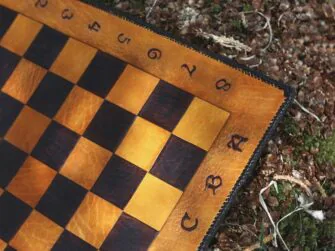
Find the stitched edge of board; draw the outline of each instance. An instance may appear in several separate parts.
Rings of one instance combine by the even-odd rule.
[[[276,128],[288,109],[292,103],[294,99],[294,95],[289,95],[291,96],[287,97],[276,114],[274,118],[269,125],[262,138],[257,146],[246,167],[241,174],[234,187],[216,216],[213,221],[207,233],[200,244],[199,249],[200,250],[207,248],[219,228],[219,225],[228,212],[232,204],[236,198],[237,193],[238,193],[242,186],[246,185],[248,181],[252,178],[255,168],[256,164],[262,153],[267,143],[273,135]]]
[[[285,99],[283,103],[270,123],[262,138],[258,144],[255,150],[232,190],[215,217],[206,234],[200,244],[197,250],[206,250],[211,243],[224,217],[226,216],[240,189],[252,178],[256,163],[260,157],[265,147],[267,142],[273,134],[277,126],[285,114],[287,110],[293,102],[296,92],[294,88],[285,84],[281,81],[277,81],[269,77],[260,71],[251,69],[244,65],[240,64],[233,60],[225,56],[216,54],[204,48],[191,44],[183,39],[149,24],[138,18],[100,2],[90,2],[90,0],[80,0],[80,1],[92,6],[100,9],[132,23],[138,25],[167,38],[170,40],[204,55],[210,58],[214,59],[246,74],[284,91]]]

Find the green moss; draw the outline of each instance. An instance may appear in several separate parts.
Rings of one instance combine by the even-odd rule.
[[[243,30],[243,25],[241,20],[235,19],[231,21],[231,23],[234,28],[235,29],[240,32]]]
[[[301,142],[300,146],[296,147],[295,151],[295,155],[297,156],[301,154],[302,152],[306,151],[310,151],[313,149],[318,149],[318,151],[315,155],[316,159],[319,164],[324,164],[328,163],[332,165],[335,165],[335,131],[330,137],[326,138],[322,138],[319,134],[313,135],[312,135],[305,133],[299,138],[301,138]]]
[[[304,211],[300,211],[290,216],[280,223],[279,229],[285,241],[290,248],[300,247],[300,250],[334,250],[331,248],[335,248],[334,235],[335,237],[335,219],[330,220],[326,220],[323,222],[318,221],[305,212]],[[281,182],[277,184],[278,186],[278,194],[272,185],[270,189],[270,195],[276,197],[280,203],[276,210],[280,212],[282,217],[297,208],[298,204],[296,198],[301,192],[300,188],[296,187],[292,187],[290,183],[286,182]]]
[[[134,9],[138,9],[143,10],[145,9],[145,0],[130,0],[131,7]]]
[[[243,11],[245,12],[252,11],[253,10],[252,5],[248,3],[244,3],[243,6]]]
[[[319,143],[319,151],[317,155],[317,161],[320,163],[329,163],[333,165],[335,165],[335,131],[332,136],[324,140],[321,140]]]
[[[279,182],[281,183],[277,183],[278,193],[275,189],[274,186],[271,186],[270,191],[270,195],[275,197],[277,198],[279,202],[283,202],[295,200],[296,196],[297,196],[301,193],[300,190],[294,187],[288,182]],[[288,208],[288,213],[291,209],[292,208]],[[294,208],[295,204],[294,206],[293,204],[293,210]]]
[[[291,136],[295,137],[299,135],[299,128],[297,124],[293,118],[288,116],[285,116],[283,120],[284,128],[284,132],[290,136],[293,137]]]
[[[214,14],[218,14],[222,11],[222,7],[218,4],[213,4],[213,5],[211,9],[211,13]]]
[[[327,195],[335,194],[335,190],[332,186],[332,185],[331,181],[327,180],[326,179],[322,186],[324,189]]]
[[[264,225],[262,221],[261,225],[261,229],[259,237],[260,248],[257,249],[257,251],[264,251],[268,250],[266,248],[266,246],[264,242],[264,236],[265,238],[264,234],[265,230],[264,229]]]
[[[277,198],[279,202],[284,201],[286,200],[286,196],[284,192],[284,185],[281,183],[280,182],[277,186],[278,190],[278,194],[277,192],[274,187],[275,186],[271,186],[270,191],[271,196],[273,196]]]
[[[335,247],[335,243],[332,241],[335,234],[335,220],[329,220],[324,222],[320,222],[316,220],[304,212],[299,212],[294,214],[282,222],[279,227],[281,233],[290,248],[299,247],[303,248],[303,250],[330,250]]]
[[[283,120],[283,129],[284,133],[288,135],[293,142],[292,143],[296,145],[294,153],[295,159],[298,159],[301,154],[306,151],[310,152],[314,149],[318,149],[318,151],[315,155],[317,162],[321,164],[329,163],[333,165],[335,164],[335,131],[331,136],[327,138],[323,138],[321,135],[320,130],[316,132],[316,133],[312,135],[306,132],[301,133],[297,124],[293,118],[286,115]]]

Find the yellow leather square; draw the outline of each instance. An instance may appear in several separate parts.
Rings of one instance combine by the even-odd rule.
[[[4,251],[7,246],[7,245],[4,241],[0,239],[0,251]]]
[[[145,170],[149,171],[152,167],[159,154],[168,140],[170,133],[164,129],[155,125],[152,123],[142,118],[137,117],[128,132],[121,144],[115,153],[128,161]]]
[[[32,157],[29,156],[7,188],[8,191],[25,202],[32,207],[35,207],[48,188],[54,178],[57,172],[55,171],[41,162]]]
[[[3,92],[24,103],[28,103],[27,102],[35,91],[47,72],[45,69],[23,58],[19,63],[14,71],[10,77],[7,81],[2,89]]]
[[[107,97],[107,100],[133,113],[134,114],[138,114],[158,83],[159,79],[132,66],[128,65],[122,74],[117,81]]]
[[[25,53],[40,30],[42,28],[42,24],[37,22],[22,15],[18,15],[2,39],[0,45],[5,48],[21,56]]]
[[[82,75],[85,71],[91,61],[94,57],[97,51],[96,49],[71,38],[70,38],[65,46],[53,64],[50,70],[55,73],[61,76],[71,82],[75,84],[77,83]]]
[[[97,196],[92,193],[88,193],[82,203],[69,223],[67,229],[95,247],[99,249],[105,239],[119,218],[122,212],[123,211],[112,204]]]
[[[25,106],[7,133],[5,139],[23,151],[28,152],[26,153],[31,153],[33,149],[48,126],[50,124],[51,120],[45,116],[27,106]]]
[[[82,135],[93,118],[100,107],[103,101],[103,99],[77,86],[75,86],[70,93],[55,117],[55,120],[65,126],[81,135]]]
[[[209,103],[198,98],[194,98],[192,102],[181,120],[178,124],[173,132],[173,134],[203,149],[208,151],[229,117],[229,113]]]
[[[133,196],[126,207],[125,212],[146,224],[159,231],[162,227],[170,214],[177,203],[182,194],[182,192],[176,188],[148,173],[144,178]]]
[[[87,139],[82,137],[80,139],[63,166],[60,173],[65,176],[89,190],[93,186],[96,181],[112,155],[112,153],[91,141]]]
[[[63,228],[59,226],[55,223],[49,219],[38,212],[34,210],[27,219],[14,237],[10,242],[11,246],[18,250],[33,251],[40,251],[51,250],[51,249],[63,231]]]

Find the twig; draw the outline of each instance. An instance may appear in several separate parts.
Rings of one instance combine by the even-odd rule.
[[[248,65],[249,68],[253,68],[257,67],[262,64],[262,60],[261,58],[259,62],[252,65]]]
[[[259,201],[261,205],[265,211],[274,229],[273,238],[273,245],[278,248],[277,237],[278,234],[279,238],[287,251],[288,250],[289,250],[284,240],[276,227],[276,225],[270,213],[263,197],[262,194],[268,189],[272,186],[274,186],[276,190],[277,194],[278,192],[277,182],[273,180],[268,184],[268,185],[260,190],[259,195]]]
[[[309,188],[305,184],[298,180],[290,176],[282,175],[275,175],[273,179],[266,187],[262,188],[259,194],[259,201],[261,205],[265,211],[274,229],[273,236],[273,245],[278,248],[277,237],[278,236],[286,250],[290,251],[289,247],[288,247],[283,238],[280,232],[279,227],[280,222],[286,219],[286,218],[299,211],[303,211],[311,215],[315,219],[322,221],[326,218],[322,210],[314,210],[308,209],[314,204],[308,200],[303,193],[296,197],[299,204],[293,211],[289,213],[284,216],[275,224],[263,197],[262,194],[273,185],[277,193],[279,193],[277,183],[275,179],[279,180],[284,180],[293,182],[298,184],[307,189],[311,195]]]
[[[256,55],[250,55],[252,56],[248,56],[240,57],[240,59],[244,61],[248,61],[256,57]]]
[[[246,62],[247,65],[247,62],[255,58],[257,56],[254,54],[250,56],[239,57],[239,59]],[[262,62],[262,59],[259,59],[259,62],[255,63],[256,64],[248,65],[251,69],[252,68],[257,67],[262,64],[263,60]]]
[[[150,8],[146,16],[146,19],[148,19],[151,14],[151,13],[153,9],[157,4],[158,0],[154,0],[154,2],[152,6]]]
[[[321,119],[316,115],[303,106],[295,99],[294,98],[294,103],[295,103],[305,112],[310,115],[314,118],[319,122],[322,123]]]
[[[320,191],[321,195],[322,198],[326,198],[327,196],[325,189],[323,188],[319,181],[315,180],[315,182],[319,191]]]
[[[312,210],[308,209],[313,205],[313,202],[308,202],[303,195],[301,195],[296,199],[299,201],[300,205],[298,206],[292,211],[281,218],[276,224],[276,229],[275,229],[279,236],[281,236],[279,229],[279,224],[284,220],[290,216],[300,211],[304,211],[309,214],[315,219],[322,221],[324,220],[324,215],[322,211],[320,210]]]
[[[287,12],[283,12],[279,17],[277,21],[277,26],[280,27],[280,24],[281,20],[284,16],[285,14],[286,16]]]
[[[256,243],[244,249],[244,251],[252,251],[256,249],[261,248],[261,243],[259,242]],[[265,236],[263,240],[264,245],[265,244],[273,240],[273,236],[274,235],[270,234],[266,236]]]
[[[270,19],[261,12],[257,11],[246,11],[248,12],[243,12],[243,14],[251,14],[255,13],[264,18],[266,23],[265,24],[261,29],[258,30],[264,30],[262,29],[268,28],[269,32],[269,38],[268,42],[264,48],[261,49],[264,51],[266,51],[268,49],[272,42],[273,38],[273,33],[270,21]]]
[[[198,29],[196,34],[198,36],[200,36],[206,39],[213,39],[214,42],[219,44],[224,47],[234,49],[238,51],[247,51],[247,52],[251,51],[251,47],[250,47],[235,39],[231,37],[221,36],[216,35],[205,32],[200,29]]]
[[[304,210],[302,207],[299,207],[297,208],[291,212],[282,217],[276,224],[276,230],[278,234],[280,237],[281,238],[282,238],[281,234],[279,230],[279,223],[288,217],[295,213],[299,211]],[[287,246],[286,245],[286,243],[285,246],[286,246],[287,250],[289,250]]]
[[[279,27],[280,26],[280,22],[282,18],[285,14],[285,13],[286,12],[282,13],[279,17],[277,21],[277,26]]]
[[[308,186],[302,181],[291,176],[285,175],[274,175],[273,179],[276,180],[280,180],[289,181],[289,182],[297,184],[304,189],[309,196],[312,196],[312,193]]]

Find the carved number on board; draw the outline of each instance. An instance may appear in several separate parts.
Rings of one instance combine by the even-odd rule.
[[[220,187],[222,186],[223,182],[221,177],[219,176],[209,175],[206,180],[206,183],[205,190],[210,189],[212,189],[213,193],[214,196],[216,194],[216,190]]]
[[[124,33],[121,33],[120,35],[119,33],[118,40],[120,43],[124,43],[129,44],[131,41],[131,39],[127,37],[126,37]]]
[[[193,231],[197,228],[198,224],[198,220],[197,217],[192,225],[191,219],[192,220],[190,216],[189,216],[187,212],[186,211],[181,221],[181,225],[182,229],[189,232]],[[190,226],[187,226],[188,225]]]
[[[98,32],[100,31],[101,27],[101,26],[98,22],[94,21],[93,23],[88,25],[88,28],[93,31]]]
[[[193,65],[191,70],[189,66],[190,65],[185,64],[184,63],[181,67],[181,68],[185,68],[188,72],[191,78],[193,74],[196,70],[198,68],[194,65]]]
[[[149,50],[148,53],[148,57],[151,59],[156,60],[154,59],[159,60],[161,58],[162,54],[161,50],[160,50],[156,48],[153,48]]]
[[[73,12],[69,9],[64,9],[62,13],[62,18],[64,19],[71,20],[74,16]]]
[[[231,139],[228,143],[227,145],[230,149],[231,148],[236,151],[242,152],[242,149],[240,147],[241,144],[247,142],[248,140],[248,138],[242,136],[237,134],[233,134],[235,135],[232,135]]]
[[[48,4],[48,0],[37,0],[35,3],[35,7],[39,7],[43,8],[47,6]]]
[[[231,84],[229,83],[228,82],[226,79],[221,79],[217,81],[216,84],[216,89],[219,90],[227,91],[231,88]]]

